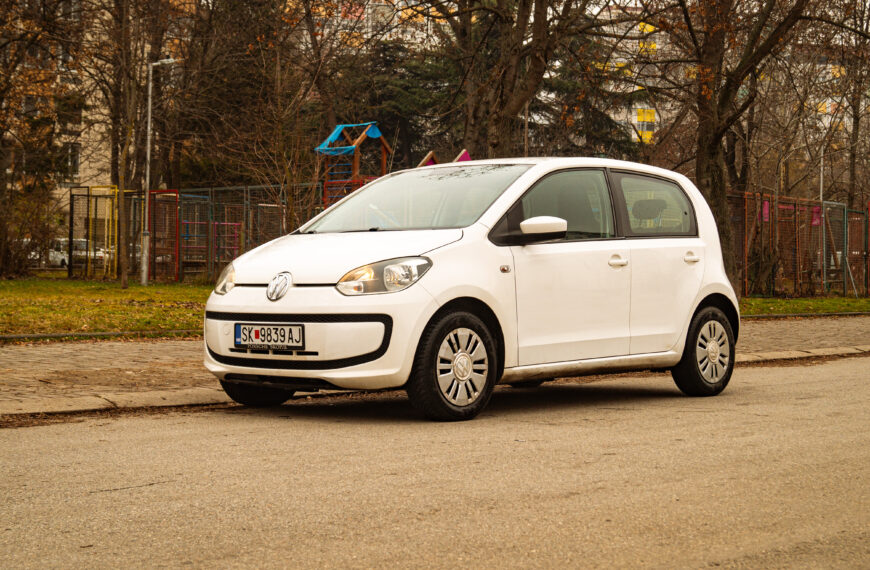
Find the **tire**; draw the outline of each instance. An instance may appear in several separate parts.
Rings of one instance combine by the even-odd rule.
[[[735,346],[732,328],[725,314],[717,307],[707,307],[700,310],[693,318],[689,327],[686,343],[681,361],[671,371],[676,385],[686,395],[699,397],[714,396],[722,392],[729,383],[734,368],[735,356]]]
[[[429,324],[422,335],[415,358],[411,375],[406,387],[411,404],[427,418],[438,421],[458,421],[471,419],[478,415],[488,403],[495,385],[498,366],[496,344],[486,324],[474,314],[466,312],[455,312],[443,315]]]
[[[221,380],[221,385],[226,394],[234,401],[245,406],[258,408],[279,406],[293,396],[293,391],[263,386],[258,386],[246,384],[240,384],[228,382]]]

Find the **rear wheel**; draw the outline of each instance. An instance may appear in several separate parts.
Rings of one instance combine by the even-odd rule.
[[[725,389],[732,374],[735,360],[733,331],[725,314],[717,307],[706,307],[697,313],[690,324],[683,356],[679,364],[672,369],[672,375],[677,386],[684,394],[691,396],[715,396]]]
[[[250,407],[268,407],[279,406],[293,396],[293,391],[286,390],[262,386],[232,383],[221,380],[220,382],[223,389],[228,396],[237,403]]]
[[[411,404],[428,418],[441,421],[471,420],[486,406],[491,396],[496,379],[497,362],[495,341],[485,323],[475,315],[467,312],[457,312],[444,315],[428,325],[420,341],[411,376],[406,387]]]

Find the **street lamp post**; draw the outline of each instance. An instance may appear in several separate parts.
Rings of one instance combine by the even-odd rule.
[[[149,229],[150,215],[150,172],[151,152],[152,98],[153,70],[155,66],[175,63],[177,59],[168,58],[153,62],[148,64],[147,105],[146,149],[145,172],[144,205],[144,217],[140,263],[140,281],[143,286],[148,285],[148,269],[150,261],[150,233]]]

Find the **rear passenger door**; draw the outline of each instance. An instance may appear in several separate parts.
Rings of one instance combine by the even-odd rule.
[[[525,194],[493,229],[491,239],[501,246],[499,237],[517,233],[523,220],[538,216],[555,216],[567,220],[567,234],[565,239],[510,247],[514,260],[517,304],[518,360],[520,366],[624,355],[629,351],[629,292],[631,271],[626,243],[616,236],[613,209],[604,171],[596,169],[560,171],[546,175]]]
[[[630,327],[631,333],[630,354],[665,352],[674,348],[689,317],[704,274],[706,249],[698,236],[696,216],[688,196],[677,183],[671,180],[627,171],[610,171],[614,196],[627,240],[632,265],[631,278]]]

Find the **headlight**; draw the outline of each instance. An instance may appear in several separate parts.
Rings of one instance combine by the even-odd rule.
[[[388,293],[402,290],[408,287],[421,278],[432,265],[429,259],[422,257],[412,257],[388,260],[360,267],[349,272],[341,278],[336,287],[343,295],[359,295],[377,293]]]
[[[232,262],[226,266],[218,277],[214,291],[219,295],[224,295],[230,291],[234,287],[235,277],[235,272]]]

